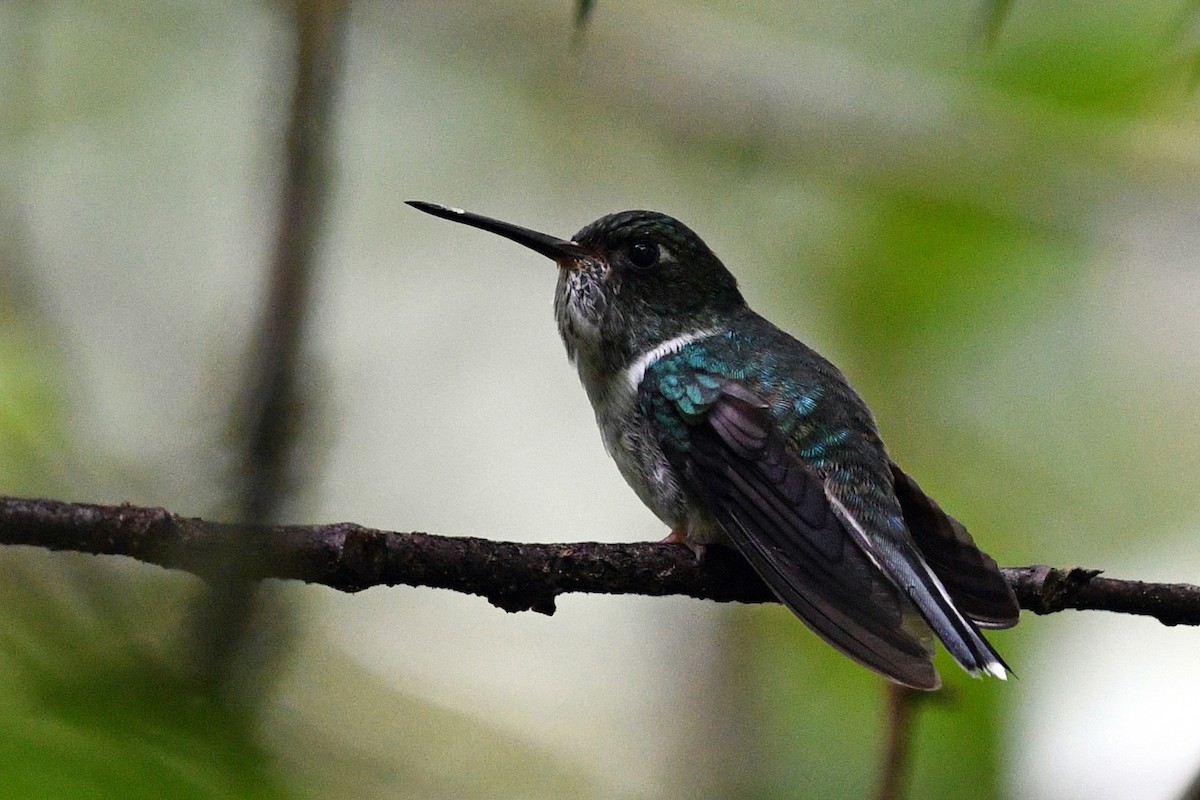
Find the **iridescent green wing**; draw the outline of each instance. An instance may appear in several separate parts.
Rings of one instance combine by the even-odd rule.
[[[789,446],[767,402],[732,375],[722,373],[720,362],[695,343],[654,363],[640,385],[638,402],[655,419],[666,457],[682,477],[688,490],[706,506],[736,546],[780,600],[826,641],[850,657],[900,683],[923,689],[937,688],[939,679],[931,663],[932,646],[922,625],[913,626],[914,609],[850,537],[827,500],[822,479]]]

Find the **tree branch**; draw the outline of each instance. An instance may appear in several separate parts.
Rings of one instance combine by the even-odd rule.
[[[703,563],[698,563],[686,547],[647,542],[623,543],[530,544],[377,530],[350,523],[308,526],[263,526],[220,523],[174,515],[160,508],[74,504],[51,500],[0,498],[0,544],[37,546],[45,549],[128,556],[149,563],[206,576],[222,551],[235,547],[248,557],[250,579],[295,579],[353,593],[374,586],[429,586],[482,596],[503,610],[553,613],[558,595],[575,592],[661,596],[681,595],[724,602],[773,602],[772,595],[740,556],[723,548],[710,548]],[[1200,586],[1117,580],[1099,577],[1099,570],[1035,566],[1004,569],[1022,608],[1042,615],[1069,609],[1102,610],[1153,617],[1168,625],[1200,625]]]

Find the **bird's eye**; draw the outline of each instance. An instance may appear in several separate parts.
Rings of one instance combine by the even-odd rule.
[[[644,269],[654,266],[657,263],[659,255],[659,248],[654,244],[647,242],[635,242],[628,248],[628,257],[630,262],[636,267]]]

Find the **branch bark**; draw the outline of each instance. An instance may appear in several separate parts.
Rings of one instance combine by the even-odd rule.
[[[774,602],[774,598],[741,557],[726,548],[710,548],[704,562],[699,564],[686,547],[648,542],[613,544],[601,543],[533,544],[377,530],[351,523],[305,526],[270,526],[223,523],[175,515],[161,508],[66,503],[61,501],[0,497],[0,544],[123,556],[207,577],[222,552],[233,549],[247,557],[248,579],[297,579],[351,593],[375,586],[427,586],[478,595],[508,612],[530,610],[552,615],[557,596],[571,592],[660,596],[681,595],[724,602]],[[1004,569],[1022,608],[1041,615],[1066,610],[1101,610],[1154,617],[1166,625],[1200,625],[1200,586],[1109,579],[1093,569],[1031,566]]]

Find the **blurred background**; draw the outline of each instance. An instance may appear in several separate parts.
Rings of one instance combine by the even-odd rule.
[[[893,454],[1004,565],[1100,566],[1116,577],[1200,583],[1200,100],[1200,17],[1188,2],[943,3],[600,0],[581,34],[568,0],[353,2],[333,49],[342,55],[329,115],[323,209],[297,359],[286,478],[263,519],[292,522],[353,521],[382,528],[533,541],[658,539],[667,533],[624,484],[606,455],[552,322],[553,266],[518,246],[411,211],[406,198],[449,203],[563,236],[616,209],[660,209],[696,229],[738,277],[752,306],[838,362],[873,408]],[[567,596],[554,617],[505,614],[478,598],[425,589],[374,589],[355,595],[277,582],[222,607],[196,578],[129,561],[9,548],[0,552],[0,792],[9,797],[862,798],[877,784],[886,705],[882,681],[833,652],[777,607],[739,607],[675,598]],[[285,3],[7,0],[0,20],[0,494],[155,505],[186,514],[243,519],[245,431],[238,424],[277,240],[299,16]],[[918,798],[1176,798],[1200,770],[1200,632],[1116,615],[1067,612],[993,635],[1018,679],[976,682],[939,656],[947,690],[921,705],[909,793]],[[204,635],[243,630],[220,647]]]

